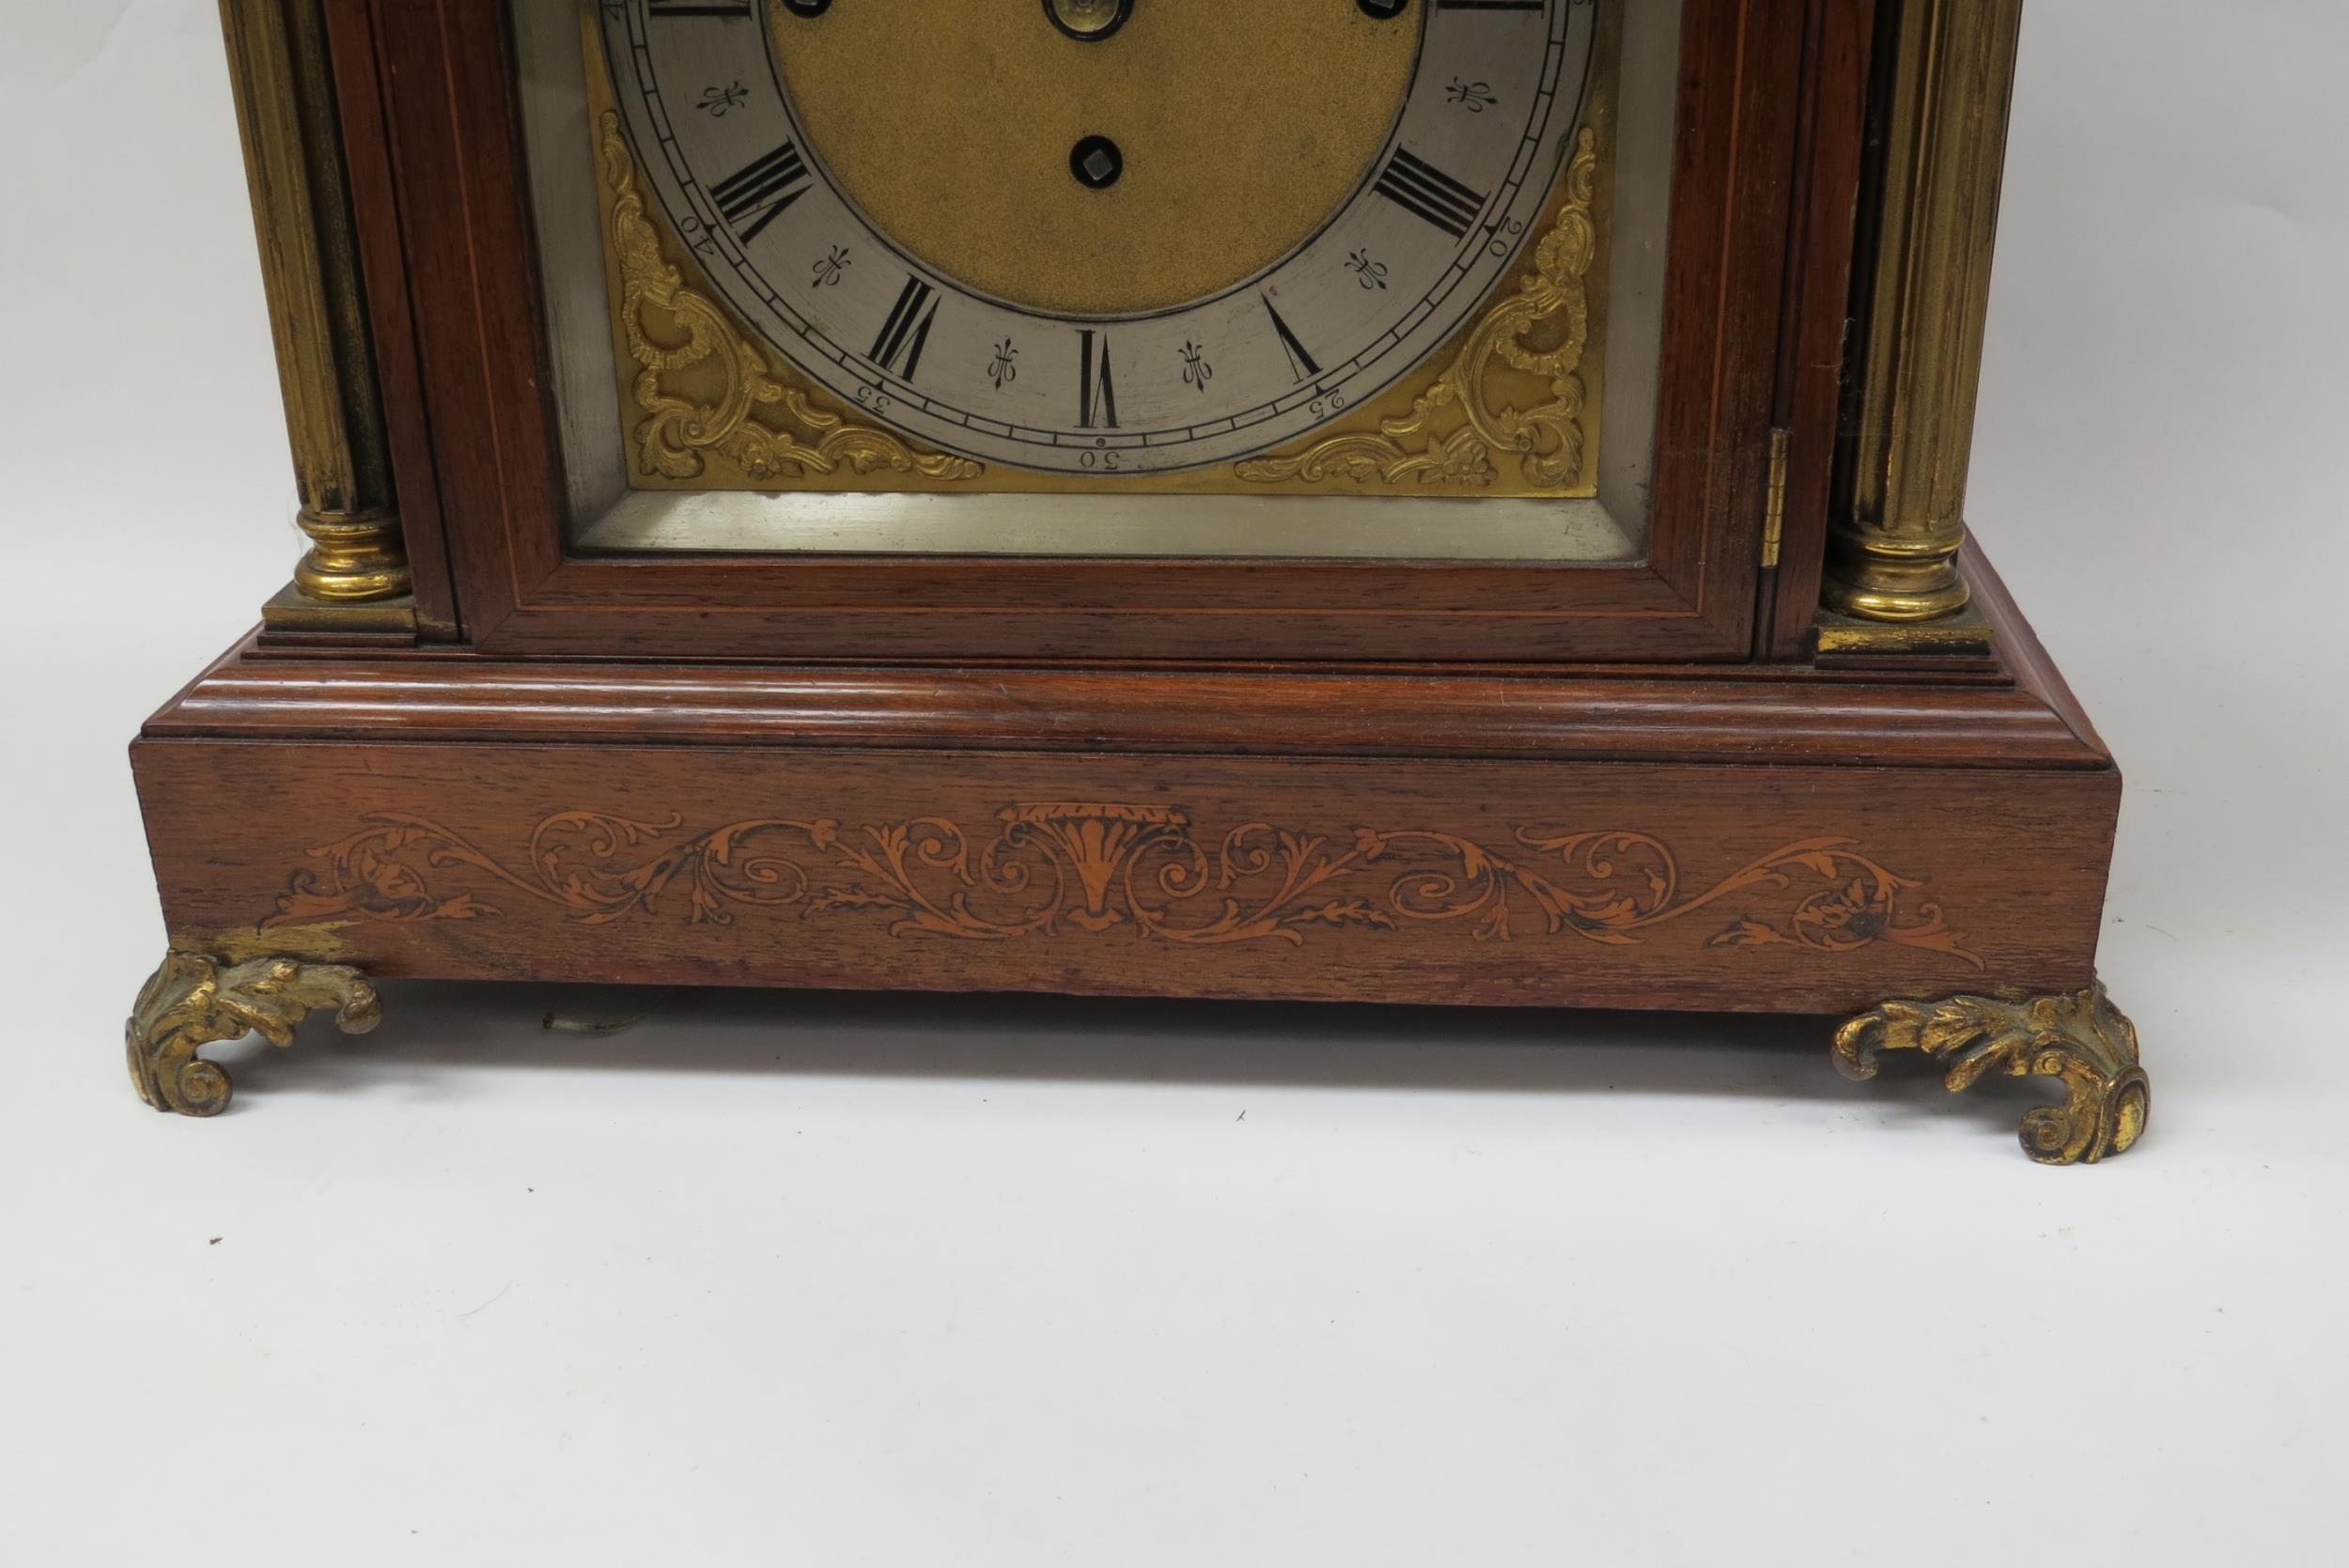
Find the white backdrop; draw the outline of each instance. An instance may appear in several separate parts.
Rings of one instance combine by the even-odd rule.
[[[2020,1087],[1947,1102],[1930,1078],[1844,1085],[1810,1024],[1540,1016],[395,988],[385,1029],[364,1045],[314,1032],[291,1058],[241,1051],[241,1109],[215,1125],[149,1115],[121,1081],[115,1023],[162,947],[122,749],[142,717],[252,622],[297,552],[281,428],[216,20],[207,0],[7,0],[0,88],[0,549],[6,551],[8,1086],[0,1104],[0,1544],[24,1563],[644,1561],[956,1564],[2329,1562],[2343,1529],[2344,928],[2341,357],[2349,345],[2349,11],[2333,1],[2032,0],[1974,487],[1973,522],[2130,773],[2104,964],[2144,1032],[2158,1094],[2155,1130],[2130,1157],[2092,1171],[2040,1171],[2013,1147]],[[651,1022],[603,1041],[541,1032],[538,1014],[651,1004]]]

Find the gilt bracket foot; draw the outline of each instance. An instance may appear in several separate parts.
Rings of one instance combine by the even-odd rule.
[[[126,1049],[132,1079],[142,1098],[154,1109],[194,1116],[215,1116],[228,1106],[233,1088],[227,1072],[196,1054],[205,1046],[257,1033],[280,1048],[292,1043],[297,1024],[313,1010],[331,1006],[343,1032],[355,1034],[371,1031],[381,1019],[381,1001],[375,989],[353,969],[269,956],[231,965],[202,955],[172,951],[142,990],[126,1026]]]
[[[1843,1025],[1833,1047],[1839,1068],[1850,1079],[1874,1078],[1881,1051],[1917,1049],[1946,1066],[1948,1089],[1962,1092],[1990,1073],[2058,1079],[2067,1092],[2064,1104],[2034,1110],[2023,1119],[2020,1141],[2031,1158],[2048,1166],[2092,1163],[2126,1151],[2142,1134],[2150,1113],[2150,1085],[2140,1064],[2136,1029],[2097,985],[2079,992],[2013,1000],[1966,995],[1939,1002],[1891,1001]]]

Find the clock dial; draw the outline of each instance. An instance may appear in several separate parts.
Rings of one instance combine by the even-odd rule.
[[[770,9],[772,57],[795,116],[811,128],[825,167],[860,211],[910,254],[983,294],[1030,310],[1093,317],[1147,314],[1214,296],[1269,268],[1308,241],[1355,193],[1400,118],[1413,80],[1422,31],[1416,20],[1372,21],[1350,0],[1140,0],[1112,34],[1075,42],[1049,24],[1080,0],[972,0],[951,5],[897,4],[842,0],[815,20]]]
[[[1578,118],[1596,17],[1587,0],[745,0],[739,4],[604,0],[599,14],[614,88],[649,191],[734,311],[812,380],[923,442],[985,461],[1079,475],[1140,474],[1229,461],[1294,441],[1372,397],[1452,337],[1511,269],[1553,186]]]

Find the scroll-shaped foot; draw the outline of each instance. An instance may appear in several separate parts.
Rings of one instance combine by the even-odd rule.
[[[261,958],[229,966],[200,955],[172,952],[144,987],[125,1028],[130,1074],[142,1098],[155,1109],[194,1116],[215,1116],[228,1106],[233,1088],[226,1071],[196,1055],[203,1046],[258,1033],[281,1048],[292,1043],[296,1025],[312,1010],[334,1006],[340,1029],[353,1034],[370,1032],[381,1018],[379,995],[355,970],[344,966],[309,964],[288,958]]]
[[[2139,1062],[2137,1032],[2098,984],[2082,992],[2012,1001],[1968,995],[1938,1003],[1891,1002],[1850,1021],[1839,1032],[1834,1047],[1838,1066],[1849,1079],[1865,1079],[1875,1075],[1880,1051],[1915,1048],[1948,1065],[1947,1085],[1952,1092],[1965,1091],[1988,1073],[2058,1079],[2068,1092],[2065,1104],[2033,1110],[2024,1119],[2020,1141],[2032,1160],[2050,1165],[2092,1163],[2126,1151],[2142,1134],[2150,1113],[2150,1086]]]

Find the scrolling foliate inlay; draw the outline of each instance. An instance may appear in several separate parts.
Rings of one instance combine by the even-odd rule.
[[[887,472],[941,480],[974,479],[986,470],[972,459],[918,448],[890,432],[850,420],[755,345],[709,297],[686,285],[682,267],[672,259],[638,190],[634,162],[615,112],[601,115],[599,145],[610,206],[611,240],[620,291],[619,318],[630,355],[638,368],[629,392],[642,418],[633,433],[636,461],[643,474],[677,480],[702,479],[715,458],[753,485],[832,475],[845,469],[860,476]]]
[[[1670,846],[1637,831],[1517,830],[1507,854],[1460,835],[1429,830],[1358,828],[1324,836],[1252,821],[1204,839],[1183,810],[1133,804],[1050,801],[1007,806],[981,831],[939,815],[846,828],[834,818],[754,818],[688,833],[680,816],[649,822],[591,810],[545,816],[512,862],[425,818],[375,813],[350,836],[310,851],[311,865],[294,872],[265,927],[337,920],[466,921],[500,918],[514,896],[555,908],[583,925],[679,914],[690,923],[732,924],[738,913],[797,908],[803,918],[872,915],[893,935],[1000,941],[1080,932],[1199,945],[1305,941],[1306,931],[1338,927],[1377,933],[1448,924],[1485,941],[1507,942],[1530,920],[1542,934],[1617,947],[1641,946],[1654,930],[1705,915],[1725,920],[1705,941],[1714,949],[1780,947],[1840,955],[1887,942],[1983,967],[1921,887],[1835,837],[1812,838],[1774,848],[1711,884],[1688,883]]]
[[[1233,466],[1237,477],[1257,484],[1326,483],[1489,487],[1500,477],[1496,459],[1515,456],[1529,489],[1555,489],[1582,483],[1588,444],[1583,425],[1591,397],[1579,371],[1592,336],[1588,277],[1599,246],[1593,210],[1598,161],[1595,134],[1585,128],[1565,178],[1565,202],[1537,246],[1532,270],[1479,320],[1453,361],[1404,415],[1381,420],[1377,431],[1330,435],[1290,454],[1243,459]],[[1503,366],[1548,381],[1548,399],[1521,410],[1502,401],[1495,380]],[[1532,347],[1545,333],[1560,340],[1548,349]]]

